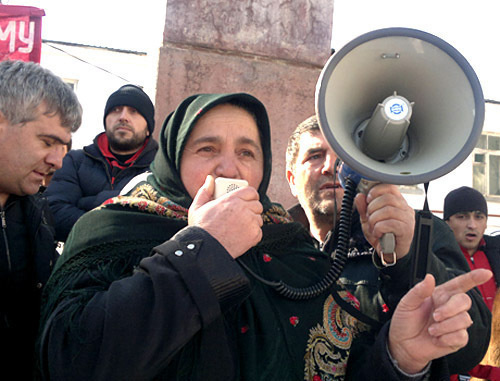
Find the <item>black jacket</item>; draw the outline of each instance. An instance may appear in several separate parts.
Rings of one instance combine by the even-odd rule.
[[[117,196],[125,185],[135,176],[148,170],[158,148],[157,142],[151,138],[142,153],[134,164],[120,171],[112,184],[111,167],[101,152],[97,143],[98,136],[94,139],[94,143],[85,147],[81,150],[72,150],[65,157],[63,161],[63,167],[56,172],[45,193],[55,220],[56,240],[65,241],[75,222],[86,212],[98,206],[108,199]]]
[[[5,206],[0,212],[2,223],[2,232],[0,236],[0,336],[3,370],[6,374],[15,374],[17,379],[31,379],[33,370],[34,344],[39,321],[41,291],[47,281],[55,263],[58,257],[55,247],[53,227],[49,224],[50,212],[46,201],[35,196],[26,196],[22,197],[10,196]]]
[[[76,224],[66,244],[65,252],[52,276],[46,291],[48,311],[43,314],[46,323],[41,334],[41,361],[44,375],[51,380],[281,380],[294,381],[319,379],[318,374],[337,372],[333,364],[345,364],[347,353],[340,350],[345,344],[355,354],[347,366],[355,371],[349,380],[406,380],[391,364],[386,351],[387,323],[375,340],[350,334],[352,321],[339,312],[327,292],[305,301],[286,299],[238,265],[243,263],[265,279],[282,279],[287,283],[302,287],[316,282],[322,276],[315,271],[328,269],[329,259],[314,248],[306,232],[296,224],[264,225],[262,247],[252,249],[237,261],[233,260],[223,247],[205,231],[197,227],[186,227],[165,242],[160,243],[187,222],[139,212],[112,211],[109,204],[106,209],[95,210],[86,214]],[[332,332],[340,321],[343,327],[340,339]],[[149,247],[161,243],[150,252]]]

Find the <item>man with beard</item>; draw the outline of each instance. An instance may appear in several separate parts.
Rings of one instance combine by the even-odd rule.
[[[415,213],[402,196],[397,186],[388,184],[377,184],[366,195],[358,193],[357,198],[365,198],[366,202],[360,202],[355,205],[369,205],[353,212],[346,261],[340,272],[339,281],[359,300],[361,315],[358,319],[369,324],[373,333],[378,332],[380,326],[390,320],[399,300],[411,287],[412,262],[416,251],[416,243],[413,239],[415,223]],[[303,223],[308,230],[318,248],[335,258],[340,238],[349,228],[342,228],[339,235],[339,219],[344,191],[340,185],[336,172],[338,164],[337,156],[321,133],[316,115],[312,116],[300,124],[289,138],[286,156],[286,175],[292,193],[300,203],[288,210],[294,220]],[[438,284],[470,270],[451,231],[443,220],[433,216],[433,238],[428,255],[428,272],[434,275]],[[463,362],[478,362],[482,359],[478,354],[485,350],[480,345],[476,347],[472,339],[469,349],[459,351],[442,360],[447,362],[452,374],[464,371]],[[471,298],[480,308],[470,313],[474,323],[468,330],[469,337],[489,334],[489,328],[483,324],[486,320],[483,315],[489,313],[477,289],[468,292]],[[381,253],[379,239],[383,234],[390,232],[395,233],[395,253]]]
[[[104,112],[104,120],[105,132],[98,134],[95,138],[93,144],[87,146],[80,150],[72,150],[65,156],[62,168],[56,172],[46,192],[47,198],[55,220],[56,240],[64,242],[76,221],[86,212],[98,206],[107,199],[117,196],[125,185],[134,177],[148,170],[158,148],[158,144],[152,137],[154,126],[154,106],[148,96],[140,87],[130,84],[121,87],[108,98]]]

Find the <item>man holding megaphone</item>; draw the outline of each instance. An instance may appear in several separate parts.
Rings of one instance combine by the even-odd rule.
[[[410,280],[412,258],[415,254],[415,212],[405,201],[396,185],[380,184],[372,188],[367,195],[359,194],[355,200],[357,211],[353,214],[347,260],[338,279],[360,302],[360,319],[370,325],[372,334],[376,335],[380,326],[389,320],[402,297],[412,286]],[[316,116],[312,116],[299,125],[289,139],[286,159],[287,177],[292,193],[300,203],[289,210],[294,219],[305,224],[317,244],[324,252],[336,256],[340,236],[344,233],[339,230],[339,218],[344,191],[340,185],[336,172],[338,162],[336,154],[323,136]],[[469,341],[466,347],[446,357],[450,373],[459,373],[480,362],[487,346],[489,335],[489,314],[477,290],[467,292],[473,304],[468,312],[474,324],[468,329]],[[432,221],[435,236],[440,238],[431,242],[427,271],[434,275],[438,285],[470,270],[452,234],[443,221],[434,217]],[[390,232],[395,234],[395,257],[382,259],[379,237]]]

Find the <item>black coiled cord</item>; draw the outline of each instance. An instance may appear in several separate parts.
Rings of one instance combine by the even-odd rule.
[[[281,281],[274,282],[266,280],[256,274],[245,265],[242,261],[238,261],[250,274],[263,283],[275,289],[280,295],[293,300],[304,300],[311,299],[319,295],[331,287],[339,278],[347,260],[351,228],[352,208],[354,198],[356,194],[357,183],[349,178],[345,178],[345,184],[344,195],[342,201],[338,233],[338,243],[332,265],[326,275],[318,283],[308,287],[302,288],[297,288],[289,285]]]

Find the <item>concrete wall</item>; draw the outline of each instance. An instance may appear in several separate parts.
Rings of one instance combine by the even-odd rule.
[[[285,153],[288,136],[300,122],[314,113],[314,93],[318,76],[330,53],[333,7],[333,0],[245,0],[229,2],[225,0],[168,0],[163,45],[160,51],[156,100],[157,127],[164,119],[187,96],[203,92],[247,92],[259,98],[267,107],[272,129],[273,159],[273,172],[269,193],[271,199],[289,207],[295,202],[289,190],[285,175]],[[159,128],[154,132],[158,137]]]

